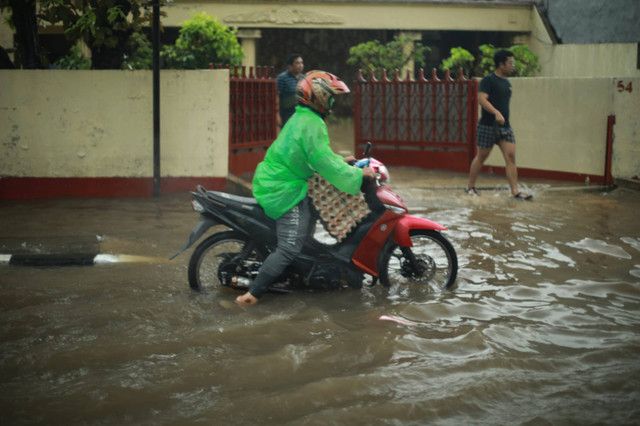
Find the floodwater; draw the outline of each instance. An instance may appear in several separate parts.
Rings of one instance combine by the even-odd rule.
[[[458,252],[460,267],[456,289],[444,293],[426,287],[354,289],[318,294],[267,295],[256,307],[242,309],[231,303],[237,293],[225,289],[201,295],[189,292],[186,268],[190,251],[171,262],[162,260],[179,248],[197,219],[184,195],[152,200],[72,200],[9,202],[0,204],[3,237],[70,237],[73,228],[86,239],[99,236],[102,252],[140,256],[127,263],[110,263],[87,267],[24,267],[0,265],[0,375],[2,424],[149,425],[153,424],[288,425],[444,425],[489,424],[493,425],[638,424],[640,420],[640,200],[637,191],[621,188],[610,192],[532,184],[527,188],[535,193],[534,202],[511,201],[503,190],[487,190],[478,199],[465,196],[460,189],[438,188],[411,178],[412,170],[390,171],[399,176],[394,186],[415,213],[448,226],[446,234]],[[401,319],[404,323],[379,319],[383,316]]]

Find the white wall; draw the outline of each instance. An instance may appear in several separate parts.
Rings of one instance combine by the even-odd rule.
[[[613,176],[629,178],[640,175],[640,78],[619,78],[613,79],[613,105],[616,117],[616,122],[614,129],[612,172]]]
[[[638,43],[604,44],[580,44],[540,45],[534,51],[538,54],[541,67],[541,72],[535,75],[541,77],[640,77],[640,69],[638,69]]]
[[[510,78],[513,89],[510,120],[516,136],[517,156],[518,167],[581,174],[603,175],[605,167],[607,117],[611,114],[616,116],[612,171],[614,177],[628,178],[640,174],[640,99],[640,78],[535,78]],[[486,165],[501,167],[505,164],[500,151],[495,149],[487,160]],[[618,81],[633,90],[619,90]]]
[[[150,71],[88,71],[0,70],[0,177],[101,177],[148,178],[153,177],[152,76]],[[520,168],[602,176],[605,166],[607,115],[616,115],[612,170],[614,177],[627,178],[640,174],[640,78],[514,78],[511,117],[517,140],[517,163]],[[228,173],[229,79],[227,70],[163,71],[161,75],[161,173],[164,178],[226,178]],[[488,166],[503,167],[504,161],[496,149],[487,161]]]
[[[0,70],[0,157],[0,175],[17,177],[153,177],[153,150],[152,71],[118,71]],[[228,169],[229,83],[228,70],[205,70],[201,71],[161,71],[161,176],[166,177],[226,177]]]

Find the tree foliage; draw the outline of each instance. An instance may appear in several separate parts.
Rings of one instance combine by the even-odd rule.
[[[86,70],[91,68],[91,60],[83,56],[80,48],[77,44],[71,47],[70,51],[67,55],[60,58],[53,64],[53,68],[72,70]]]
[[[419,42],[415,42],[411,51],[406,52],[405,47],[414,41],[409,37],[396,35],[393,40],[384,45],[378,40],[371,41],[359,44],[350,48],[349,52],[350,56],[347,61],[347,64],[356,66],[366,72],[373,71],[375,76],[381,78],[383,69],[392,71],[396,69],[401,69],[413,60],[415,64],[422,66],[426,63],[425,58],[425,54],[431,50],[428,46],[424,46]]]
[[[0,9],[9,11],[18,34],[19,56],[25,69],[40,67],[37,31],[38,22],[42,25],[62,25],[66,37],[73,43],[84,42],[91,51],[91,69],[146,69],[152,66],[152,48],[143,31],[143,27],[150,25],[152,16],[148,8],[149,0],[40,0],[39,13],[36,15],[36,0],[0,0]],[[234,31],[203,13],[185,22],[175,45],[165,48],[163,55],[170,68],[188,69],[207,68],[209,63],[239,64],[244,56]],[[86,69],[87,59],[82,57],[79,49],[74,49],[53,66],[71,69]],[[162,5],[172,0],[159,0]]]
[[[458,69],[462,68],[465,75],[467,76],[471,75],[472,70],[475,59],[471,53],[465,49],[461,47],[455,47],[450,49],[450,56],[442,61],[440,68],[441,71],[449,70],[453,73],[457,72]]]
[[[515,45],[506,49],[513,53],[516,62],[514,68],[513,76],[518,77],[525,77],[532,76],[541,69],[538,62],[539,58],[525,45]],[[487,75],[495,69],[495,64],[493,60],[493,56],[496,51],[500,49],[490,44],[484,44],[479,47],[480,51],[480,59],[476,67],[477,75],[482,76]]]
[[[210,63],[219,64],[239,65],[244,55],[242,48],[236,37],[236,31],[229,28],[218,22],[216,18],[210,16],[203,12],[182,23],[178,38],[173,46],[165,46],[162,54],[167,68],[180,69],[201,69],[208,68]]]
[[[440,69],[443,70],[448,69],[452,71],[456,70],[461,67],[464,69],[466,75],[471,75],[472,71],[477,76],[483,76],[492,72],[495,68],[493,57],[496,51],[500,49],[490,44],[484,44],[479,47],[479,56],[476,58],[468,51],[461,47],[452,48],[450,57],[443,60]],[[515,61],[513,77],[523,77],[532,76],[541,70],[538,61],[538,56],[533,53],[526,45],[515,45],[505,49],[513,52]]]
[[[151,69],[153,65],[153,51],[152,46],[144,34],[140,33],[134,33],[130,39],[124,54],[122,66],[122,69],[134,70],[135,69]]]
[[[76,42],[82,40],[91,50],[92,69],[117,69],[124,67],[126,56],[135,55],[135,50],[141,46],[146,46],[149,50],[149,44],[142,32],[143,26],[150,24],[151,14],[146,8],[149,4],[147,0],[41,0],[39,17],[42,22],[50,24],[62,24],[65,36],[71,41]],[[141,43],[143,37],[145,43]]]

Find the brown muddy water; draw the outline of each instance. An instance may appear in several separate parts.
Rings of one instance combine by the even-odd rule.
[[[170,262],[162,260],[178,249],[197,220],[185,194],[146,200],[56,200],[0,202],[3,248],[24,238],[19,247],[45,251],[51,246],[69,244],[69,238],[96,239],[103,253],[134,255],[133,262],[100,264],[92,267],[24,267],[0,265],[1,342],[0,347],[0,405],[3,425],[60,424],[112,425],[199,424],[234,425],[443,425],[488,424],[494,425],[639,424],[640,416],[640,198],[637,191],[621,188],[612,191],[569,189],[535,183],[526,188],[536,193],[534,202],[513,202],[504,191],[484,191],[480,198],[465,197],[455,180],[444,179],[439,186],[411,177],[412,171],[392,171],[392,184],[415,213],[448,226],[446,234],[458,251],[460,270],[456,288],[446,293],[423,287],[354,289],[318,294],[268,295],[254,308],[241,309],[232,304],[236,292],[220,290],[201,295],[191,293],[186,280],[189,252]],[[379,319],[384,315],[410,321],[412,326]]]

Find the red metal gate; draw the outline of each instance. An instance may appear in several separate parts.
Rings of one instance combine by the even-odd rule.
[[[444,80],[439,80],[434,69],[430,80],[426,80],[422,69],[417,80],[412,80],[409,71],[405,80],[400,80],[396,70],[393,81],[388,79],[385,69],[382,81],[376,80],[372,74],[367,82],[360,73],[354,85],[355,152],[361,152],[366,142],[372,141],[375,151],[374,155],[387,164],[443,169],[467,172],[475,150],[475,130],[478,118],[477,101],[478,81],[466,80],[460,71],[457,80],[453,80],[447,70]]]
[[[276,120],[277,108],[277,102],[276,79],[271,76],[273,69],[266,67],[257,67],[255,76],[253,67],[249,68],[249,75],[246,74],[246,67],[236,67],[230,71],[230,112],[229,135],[229,173],[239,175],[253,172],[258,163],[263,159],[267,149],[277,136]]]

